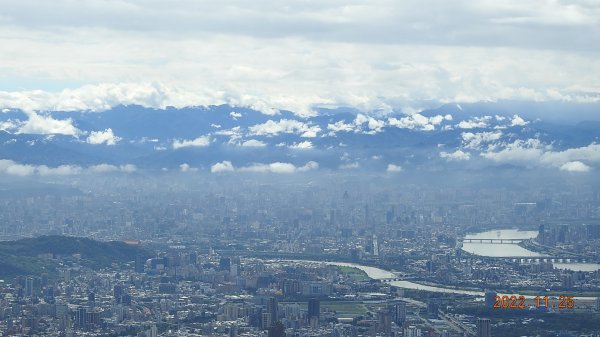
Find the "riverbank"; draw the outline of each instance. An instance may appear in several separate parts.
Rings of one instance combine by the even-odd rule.
[[[484,289],[454,287],[428,282],[426,284],[405,280],[389,281],[389,285],[405,289],[417,290],[453,294],[482,297],[486,294]],[[529,299],[533,299],[537,296],[549,296],[553,297],[564,296],[574,296],[575,299],[592,301],[600,296],[600,292],[587,292],[557,291],[547,292],[543,291],[516,289],[509,289],[511,290],[497,291],[499,296],[509,295],[524,296]],[[364,271],[370,279],[383,280],[397,278],[393,272],[376,267],[366,266],[354,263],[336,262],[304,261],[306,262],[327,264],[331,265],[351,267]]]

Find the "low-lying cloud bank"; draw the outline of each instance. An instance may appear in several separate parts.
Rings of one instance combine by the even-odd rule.
[[[449,161],[467,161],[471,159],[473,154],[477,154],[481,157],[499,164],[508,164],[531,168],[543,167],[548,168],[557,168],[562,171],[575,172],[587,172],[592,170],[594,164],[600,164],[600,144],[594,143],[582,147],[559,150],[555,150],[552,144],[547,144],[536,138],[520,139],[511,141],[501,140],[502,132],[484,132],[479,134],[467,133],[462,133],[462,148],[452,152],[440,151],[439,156]]]
[[[296,166],[290,163],[276,162],[266,164],[262,163],[257,163],[246,166],[235,168],[231,161],[222,161],[211,166],[211,173],[236,172],[265,173],[288,174],[311,171],[319,169],[319,165],[317,162],[311,161],[302,166]]]
[[[0,159],[0,174],[5,174],[17,176],[30,176],[34,175],[43,176],[64,176],[77,175],[87,173],[103,173],[116,172],[131,173],[137,171],[137,167],[132,164],[126,164],[117,166],[109,164],[101,164],[84,167],[76,165],[62,165],[54,167],[50,167],[46,165],[38,165],[22,164],[12,160]]]

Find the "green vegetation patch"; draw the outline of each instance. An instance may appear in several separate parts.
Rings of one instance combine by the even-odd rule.
[[[108,267],[113,263],[119,264],[134,261],[137,255],[147,258],[152,255],[140,246],[129,245],[123,242],[102,242],[80,237],[50,236],[24,239],[15,241],[8,241],[0,242],[0,277],[33,274],[38,274],[54,270],[56,265],[56,258],[65,258],[72,259],[76,254],[81,264],[96,268]]]
[[[361,302],[349,301],[345,301],[341,302],[335,301],[337,302],[321,302],[321,310],[335,311],[339,317],[348,318],[352,318],[363,315],[368,311],[367,307]]]
[[[339,271],[356,281],[368,281],[372,279],[363,271],[358,268],[346,266],[338,266]]]

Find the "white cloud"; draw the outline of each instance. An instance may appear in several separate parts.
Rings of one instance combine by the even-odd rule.
[[[401,172],[403,170],[401,166],[394,164],[388,164],[386,171],[389,172]]]
[[[500,148],[502,150],[482,152],[481,155],[485,158],[501,163],[507,163],[520,165],[528,167],[555,167],[564,170],[574,170],[578,169],[583,170],[590,164],[595,163],[600,163],[600,144],[593,143],[584,147],[566,149],[562,151],[553,151],[552,146],[543,143],[537,139],[529,139],[525,140],[516,140],[511,143],[504,143],[496,145],[495,148]]]
[[[192,140],[177,140],[173,141],[172,147],[176,150],[181,148],[190,147],[206,147],[210,145],[210,136],[206,135],[208,136],[202,136]]]
[[[244,141],[241,145],[243,147],[264,147],[268,145],[265,142],[253,139],[249,139],[251,140]]]
[[[354,131],[355,127],[353,124],[347,124],[343,122],[345,121],[338,121],[333,124],[329,123],[327,126],[327,129],[333,131],[334,133],[337,132],[350,132]]]
[[[435,130],[435,126],[440,125],[444,121],[452,121],[452,116],[448,114],[444,116],[438,115],[431,117],[426,117],[418,113],[415,113],[399,119],[391,116],[388,120],[388,124],[395,127],[400,128],[411,129],[425,131],[431,131]]]
[[[11,175],[26,176],[37,174],[42,176],[57,175],[72,175],[81,174],[82,168],[78,166],[74,165],[63,165],[56,167],[49,167],[45,165],[38,165],[40,166],[26,164],[22,164],[15,162],[11,160],[0,160],[0,172]]]
[[[62,165],[54,167],[50,167],[46,165],[34,165],[18,163],[12,160],[0,159],[0,173],[22,176],[36,175],[43,176],[64,176],[77,175],[82,173],[85,171],[92,173],[102,173],[118,171],[129,173],[136,171],[136,166],[130,164],[122,165],[119,168],[113,165],[105,164],[92,165],[86,169],[77,165]]]
[[[117,166],[109,164],[103,163],[101,164],[95,165],[88,167],[88,171],[94,173],[102,173],[117,172],[119,171],[125,173],[132,173],[138,170],[136,166],[132,164],[128,164]]]
[[[294,149],[312,149],[313,147],[313,146],[312,142],[308,141],[301,141],[303,142],[295,143],[289,146],[289,148]]]
[[[236,171],[240,172],[259,173],[291,174],[298,172],[306,172],[319,169],[319,163],[312,161],[307,162],[305,165],[298,167],[290,163],[277,162],[266,164],[260,163],[256,163],[245,167],[235,168],[230,161],[225,161],[214,164],[211,168],[211,173],[232,172]]]
[[[233,118],[231,119],[237,120],[237,119],[242,117],[242,114],[238,112],[232,111],[229,115]]]
[[[478,133],[464,132],[461,135],[462,140],[462,144],[465,148],[472,149],[479,149],[482,144],[489,143],[499,140],[503,134],[501,131],[495,131],[493,132],[482,132]]]
[[[315,125],[309,125],[300,121],[288,119],[282,119],[276,122],[272,120],[270,120],[262,124],[250,126],[249,129],[251,135],[268,136],[275,136],[281,133],[290,134],[298,134],[302,137],[307,138],[313,138],[317,136],[317,133],[321,131],[320,127]]]
[[[590,171],[591,168],[587,165],[583,163],[580,161],[571,161],[573,162],[568,162],[560,166],[560,170],[564,171],[573,172],[586,172]]]
[[[349,163],[340,165],[339,168],[342,169],[358,169],[360,166],[358,162],[352,162],[354,163]]]
[[[114,134],[111,128],[107,128],[106,130],[102,131],[92,131],[88,137],[86,141],[90,144],[101,144],[105,143],[107,145],[114,145],[122,139]]]
[[[119,167],[112,165],[104,163],[102,164],[94,165],[89,167],[90,172],[101,173],[114,172],[119,171]]]
[[[137,171],[137,167],[135,165],[131,164],[126,164],[124,165],[120,165],[119,169],[123,172],[128,173],[132,173],[136,171]]]
[[[457,127],[461,129],[485,128],[489,127],[489,121],[493,118],[490,116],[484,116],[482,117],[475,117],[469,120],[464,120],[459,122],[456,126]]]
[[[297,171],[300,172],[305,172],[319,169],[319,165],[317,162],[313,161],[309,161],[303,166],[297,168]]]
[[[528,124],[529,122],[526,121],[521,117],[515,114],[511,120],[511,125],[509,126],[524,126]]]
[[[25,176],[29,175],[34,174],[36,169],[35,166],[29,165],[25,165],[17,163],[11,160],[0,159],[0,172],[2,172],[11,175]]]
[[[52,168],[45,165],[37,166],[37,171],[39,175],[43,176],[54,175],[76,175],[82,173],[82,168],[78,166],[70,165],[63,165],[56,167]]]
[[[182,172],[197,172],[198,170],[198,168],[192,167],[188,164],[186,163],[182,163],[184,164],[179,165],[181,173]]]
[[[537,139],[528,139],[526,140],[516,140],[511,143],[494,146],[496,147],[503,146],[502,150],[494,152],[490,151],[481,153],[481,156],[501,163],[509,163],[523,165],[528,167],[533,165],[535,166],[539,165],[539,161],[545,150],[545,148],[549,149],[549,147],[544,145]]]
[[[18,133],[27,134],[40,134],[44,135],[51,134],[58,134],[75,136],[81,133],[73,124],[72,119],[68,118],[59,120],[55,119],[48,115],[41,115],[31,110],[24,110],[28,117],[28,119],[21,126],[18,131]]]
[[[379,120],[371,116],[368,116],[358,113],[354,121],[355,126],[361,128],[356,130],[358,132],[365,125],[367,129],[364,133],[373,134],[383,131],[382,130],[385,125],[385,123],[383,120]]]
[[[17,121],[8,120],[4,121],[0,121],[0,131],[4,131],[10,133],[12,133],[16,131],[22,123],[21,123]]]
[[[230,137],[229,142],[229,144],[236,144],[236,141],[242,138],[243,134],[243,133],[240,126],[237,126],[230,129],[224,130],[220,130],[213,133],[216,135],[226,136]]]
[[[281,173],[290,174],[296,172],[296,167],[290,163],[275,162],[268,164],[255,164],[248,166],[239,168],[240,172],[266,173]]]
[[[542,154],[540,159],[542,163],[551,165],[556,166],[561,165],[568,162],[575,161],[580,161],[592,163],[600,163],[600,144],[593,143],[587,146],[578,148],[572,148],[561,151],[547,151]]]
[[[461,150],[457,150],[454,152],[450,152],[452,153],[446,152],[440,152],[440,157],[445,159],[449,161],[465,161],[470,159],[470,154]]]
[[[229,161],[222,161],[224,162],[217,163],[211,166],[211,172],[213,173],[228,172],[232,172],[235,170],[231,162]]]
[[[111,1],[52,1],[52,5],[31,0],[8,0],[4,2],[0,29],[6,33],[1,36],[0,75],[6,83],[14,83],[12,91],[0,94],[0,107],[26,107],[43,111],[51,109],[100,111],[121,104],[155,107],[221,104],[225,103],[256,108],[269,114],[284,109],[310,115],[314,106],[352,106],[365,111],[417,110],[429,104],[426,100],[445,102],[468,102],[506,99],[598,101],[600,64],[598,59],[600,7],[595,1],[455,1],[451,2],[427,1],[312,2],[294,1],[275,7],[272,1],[229,1],[224,3],[183,0],[172,6],[159,1],[145,2],[143,6],[133,0]],[[60,92],[65,83],[101,83]],[[21,92],[21,83],[32,83],[48,91],[31,90]],[[445,13],[431,20],[429,13]],[[147,83],[150,78],[162,84]]]

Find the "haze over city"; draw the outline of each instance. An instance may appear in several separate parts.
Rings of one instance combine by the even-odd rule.
[[[600,5],[597,1],[368,1],[170,1],[101,0],[65,1],[6,0],[0,4],[0,334],[10,336],[262,336],[266,337],[419,336],[600,336],[600,280]]]

